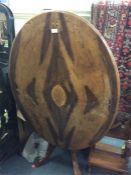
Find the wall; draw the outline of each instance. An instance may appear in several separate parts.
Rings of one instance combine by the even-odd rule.
[[[21,13],[25,12],[26,13],[39,12],[43,10],[44,9],[49,9],[66,10],[90,10],[90,6],[92,2],[92,0],[36,0],[18,0],[10,0],[9,3],[10,6],[12,10],[16,13]]]
[[[40,13],[46,10],[47,9],[59,10],[63,10],[72,11],[78,14],[79,15],[89,19],[90,17],[90,12],[92,0],[71,0],[34,0],[13,0],[9,0],[8,2],[9,6],[13,12],[15,19],[15,24],[16,34],[24,24],[27,21],[32,17],[35,15]]]

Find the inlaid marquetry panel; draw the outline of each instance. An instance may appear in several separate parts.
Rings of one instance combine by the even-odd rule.
[[[45,139],[52,144],[71,149],[78,149],[85,148],[94,143],[102,137],[111,125],[114,119],[119,99],[119,78],[114,59],[102,36],[89,24],[83,19],[71,13],[65,12],[49,12],[38,15],[27,22],[18,34],[13,45],[10,57],[10,79],[13,93],[19,108],[28,121],[29,121],[37,132]]]

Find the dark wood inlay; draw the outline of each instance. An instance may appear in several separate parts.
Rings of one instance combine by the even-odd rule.
[[[96,97],[93,93],[88,87],[89,86],[85,86],[85,90],[87,98],[87,102],[84,110],[84,114],[86,114],[86,113],[91,111],[97,104],[98,106],[98,101]]]
[[[64,58],[60,50],[60,45],[59,41],[60,37],[57,33],[54,33],[52,37],[52,43],[53,49],[50,63],[47,71],[47,75],[45,83],[44,92],[44,97],[48,105],[49,109],[51,113],[51,117],[52,117],[54,122],[58,128],[59,134],[58,133],[58,138],[61,142],[63,141],[64,143],[64,131],[66,127],[71,114],[72,113],[74,108],[77,103],[77,95],[75,92],[75,90],[71,81],[70,80],[69,74],[65,60],[67,58]],[[58,106],[55,104],[51,94],[52,90],[56,85],[57,85],[61,86],[64,90],[66,94],[66,99],[67,97],[66,103],[62,106]],[[68,83],[68,90],[66,87]]]
[[[56,131],[49,118],[46,118],[47,123],[50,130],[52,136],[55,144],[57,144],[58,136],[57,132]]]
[[[68,148],[70,147],[72,139],[73,136],[75,131],[75,127],[73,127],[68,133],[65,138],[65,147]]]
[[[27,89],[26,89],[28,94],[36,104],[38,104],[35,92],[35,88],[36,80],[34,77],[31,82],[31,83],[28,84]]]
[[[45,25],[43,29],[43,36],[41,42],[40,56],[40,60],[39,64],[42,64],[43,61],[47,53],[47,52],[51,38],[50,26],[51,20],[51,13],[48,13],[46,18]]]
[[[67,25],[65,19],[64,15],[61,13],[59,13],[60,20],[62,25],[62,28],[61,37],[65,45],[67,51],[69,55],[72,60],[73,62],[74,60],[74,56],[71,44],[70,39],[70,35],[69,34]]]

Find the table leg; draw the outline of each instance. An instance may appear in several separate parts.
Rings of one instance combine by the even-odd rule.
[[[74,175],[82,175],[81,172],[80,167],[78,161],[77,155],[77,151],[71,151],[72,164],[73,164]]]

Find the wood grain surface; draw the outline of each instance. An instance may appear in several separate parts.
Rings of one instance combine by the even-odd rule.
[[[101,138],[109,128],[114,119],[119,99],[119,77],[113,56],[106,43],[102,37],[91,24],[88,24],[87,21],[76,15],[68,12],[61,12],[49,12],[41,14],[33,18],[28,22],[24,26],[20,31],[14,41],[10,57],[9,74],[12,90],[18,106],[26,119],[28,120],[39,134],[50,143],[56,145],[70,149],[78,149],[85,148],[93,144]]]

